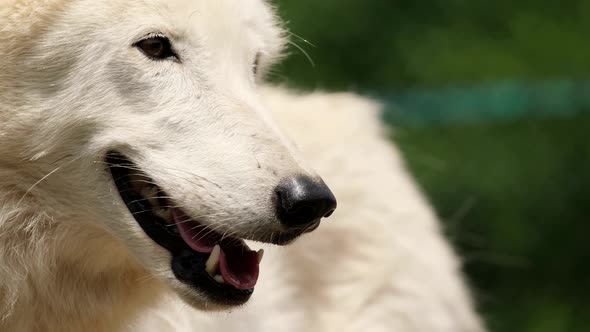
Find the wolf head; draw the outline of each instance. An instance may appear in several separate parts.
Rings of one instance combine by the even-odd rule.
[[[314,228],[335,209],[336,201],[327,186],[300,158],[295,148],[276,126],[259,98],[257,87],[269,67],[281,56],[285,36],[270,6],[262,0],[5,0],[0,11],[0,119],[0,152],[3,165],[13,165],[16,176],[15,186],[55,220],[68,219],[112,234],[149,271],[172,287],[190,303],[200,308],[241,304],[247,301],[255,285],[262,253],[250,250],[243,239],[283,244]]]

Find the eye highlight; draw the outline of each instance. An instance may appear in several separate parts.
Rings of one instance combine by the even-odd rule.
[[[145,38],[137,42],[133,46],[138,48],[143,54],[150,58],[154,60],[162,60],[170,58],[178,58],[172,49],[171,43],[167,37],[160,35],[153,35]]]

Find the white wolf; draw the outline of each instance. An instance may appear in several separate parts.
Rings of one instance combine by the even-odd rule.
[[[0,331],[122,331],[126,330],[265,331],[481,331],[460,277],[457,261],[440,235],[437,223],[376,124],[377,105],[349,95],[292,95],[279,89],[258,88],[265,71],[280,57],[285,35],[267,2],[255,0],[0,0]],[[322,218],[330,216],[337,205],[334,196],[279,129],[266,109],[270,109],[332,186],[341,204],[337,214],[315,231],[285,249],[262,244],[268,252],[261,265],[263,251],[252,251],[244,240],[283,245],[318,227]],[[259,286],[249,306],[227,315],[209,313],[247,303],[259,279]],[[184,308],[177,296],[200,311]]]

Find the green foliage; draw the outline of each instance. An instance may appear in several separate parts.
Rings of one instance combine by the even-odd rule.
[[[447,232],[466,260],[466,266],[485,314],[495,331],[590,331],[590,319],[586,314],[590,308],[587,297],[590,292],[590,269],[584,264],[590,256],[590,248],[584,238],[590,231],[590,148],[587,135],[590,131],[590,113],[583,112],[572,118],[558,119],[530,119],[512,123],[428,128],[408,128],[396,130],[395,138],[405,153],[409,165],[428,194],[446,226]]]
[[[282,14],[288,20],[291,31],[311,42],[314,47],[296,38],[292,39],[308,52],[317,66],[311,66],[305,56],[294,47],[293,55],[279,71],[294,84],[300,86],[318,86],[324,88],[352,88],[376,89],[418,86],[434,86],[504,79],[587,78],[590,73],[590,45],[587,38],[590,27],[590,2],[585,0],[540,1],[424,0],[333,0],[309,1],[277,0]]]
[[[495,122],[468,122],[469,110],[500,109],[496,114],[515,112],[511,107],[523,98],[522,93],[502,94],[498,81],[531,82],[537,80],[587,79],[590,75],[590,0],[545,1],[416,0],[328,0],[312,1],[278,0],[281,15],[288,19],[290,30],[314,45],[294,36],[293,40],[311,56],[315,66],[294,46],[290,58],[276,73],[275,80],[300,87],[330,89],[351,89],[396,98],[415,119],[436,115],[440,120],[437,126],[412,126],[394,113],[389,113],[388,120],[396,120],[396,140],[406,155],[409,165],[445,223],[448,234],[466,260],[466,270],[473,285],[483,313],[494,332],[581,332],[590,331],[590,302],[586,298],[590,293],[590,247],[584,237],[590,232],[590,116],[587,93],[572,87],[571,96],[552,88],[540,94],[530,93],[521,118],[506,116],[497,117]],[[482,83],[499,89],[501,104],[486,106],[487,99],[482,98]],[[456,95],[447,86],[464,86],[468,92]],[[424,88],[433,92],[427,101]],[[464,106],[462,112],[454,111],[455,105]]]

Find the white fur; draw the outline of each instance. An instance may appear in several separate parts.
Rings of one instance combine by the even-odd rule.
[[[391,145],[378,120],[379,105],[350,94],[329,94],[295,95],[276,88],[264,90],[270,108],[275,110],[280,123],[299,145],[310,162],[329,184],[339,200],[338,211],[317,230],[285,248],[267,248],[261,269],[264,273],[254,297],[246,307],[227,314],[214,314],[194,311],[172,298],[139,319],[136,331],[147,331],[150,326],[156,331],[191,331],[212,332],[216,331],[347,332],[359,331],[382,332],[477,332],[484,331],[473,309],[461,277],[459,263],[441,234],[435,217],[407,173],[398,153]]]
[[[460,278],[458,264],[439,232],[436,221],[404,170],[397,155],[382,136],[376,120],[377,105],[349,95],[292,96],[280,89],[259,90],[251,69],[256,53],[262,54],[262,72],[279,57],[284,36],[269,6],[261,0],[0,0],[0,207],[0,331],[116,331],[130,329],[165,331],[159,324],[169,325],[170,330],[319,331],[480,331],[480,327]],[[271,194],[282,178],[302,173],[316,176],[280,129],[280,124],[294,137],[311,163],[325,178],[340,199],[338,213],[316,231],[288,248],[268,248],[256,294],[250,305],[229,315],[185,311],[174,293],[199,309],[214,309],[205,298],[176,280],[169,269],[170,254],[149,240],[121,202],[103,162],[104,154],[113,147],[127,155],[185,209],[220,231],[244,237],[280,228],[272,217]],[[150,60],[130,45],[152,32],[167,34],[180,56],[180,62]],[[149,310],[167,293],[172,303]],[[278,126],[266,110],[268,106],[280,118]]]

